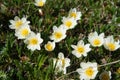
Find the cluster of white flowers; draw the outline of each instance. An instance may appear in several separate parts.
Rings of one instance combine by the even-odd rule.
[[[27,48],[33,51],[37,49],[38,50],[40,50],[40,48],[41,50],[40,45],[43,41],[43,39],[41,37],[40,33],[35,34],[33,31],[31,31],[29,23],[31,22],[29,21],[27,21],[26,17],[21,18],[21,19],[17,16],[13,19],[15,20],[10,20],[11,25],[9,26],[11,29],[15,29],[15,36],[19,38],[17,39],[25,39],[24,42],[25,43],[28,45]],[[34,4],[39,7],[43,7],[46,1],[47,0],[35,0],[35,3]],[[53,44],[52,48],[53,46],[54,48],[54,43],[48,42],[50,43],[46,46],[44,47],[50,49],[50,46],[49,45]]]
[[[83,41],[84,40],[80,40],[77,44],[78,45],[71,45],[71,46],[74,50],[73,49],[72,54],[76,56],[78,58],[80,58],[82,56],[80,55],[87,56],[87,53],[91,51],[90,45],[91,44],[94,48],[95,47],[99,47],[103,45],[104,45],[105,48],[110,51],[114,51],[118,49],[119,48],[120,48],[119,40],[116,42],[113,37],[113,35],[109,36],[106,38],[104,38],[104,33],[101,33],[99,36],[98,33],[96,31],[91,33],[88,35],[88,40],[89,42],[90,44],[88,44],[85,45]]]
[[[76,56],[78,58],[79,58],[83,55],[85,58],[87,55],[87,53],[91,51],[90,45],[92,45],[94,47],[99,47],[103,45],[104,45],[105,48],[111,51],[113,51],[119,48],[120,47],[119,42],[120,41],[115,42],[113,38],[113,36],[112,36],[109,41],[107,38],[104,38],[104,33],[101,33],[99,36],[96,31],[92,33],[91,32],[88,36],[88,40],[89,42],[90,43],[86,44],[85,45],[83,40],[78,41],[77,45],[71,45],[71,46],[74,50],[73,49],[72,54]],[[62,24],[58,27],[54,26],[53,28],[53,32],[54,31],[50,37],[51,40],[56,43],[61,41],[61,40],[65,39],[66,35],[66,31],[70,29],[73,29],[77,24],[77,20],[79,20],[81,16],[81,12],[77,12],[75,8],[69,11],[69,16],[67,17],[63,17],[62,22],[64,23]],[[77,70],[77,71],[80,75],[80,79],[83,80],[87,80],[94,79],[96,76],[98,72],[97,65],[98,64],[94,62],[94,63],[89,62],[85,63],[86,62],[81,62],[80,66],[82,67],[78,69]],[[58,56],[58,58],[54,58],[53,61],[55,68],[56,66],[55,72],[58,72],[63,71],[64,74],[66,74],[66,67],[70,66],[70,59],[68,58],[65,59],[63,53],[59,53]],[[50,49],[52,44],[48,46],[49,50]],[[47,48],[45,49],[48,50]],[[109,39],[109,36],[108,37]],[[55,46],[54,47],[55,49]]]
[[[83,55],[85,58],[87,55],[87,53],[91,51],[90,45],[91,44],[93,46],[94,47],[99,47],[103,45],[104,45],[105,48],[110,51],[114,51],[118,49],[119,48],[120,48],[119,40],[117,41],[114,40],[113,35],[109,36],[106,38],[104,38],[104,33],[101,33],[99,36],[98,33],[96,31],[91,33],[88,35],[88,40],[89,42],[90,44],[88,44],[84,44],[83,40],[78,41],[77,45],[71,45],[71,46],[74,50],[73,49],[72,54],[76,56],[78,58],[79,58]],[[80,79],[83,80],[87,80],[94,79],[96,76],[98,72],[97,65],[97,63],[93,62],[95,63],[90,62],[84,63],[86,62],[81,62],[80,66],[82,67],[76,70],[80,75]],[[61,71],[65,72],[64,73],[65,75],[66,71],[66,66],[67,68],[70,64],[70,59],[67,58],[66,61],[65,59],[63,63],[64,56],[62,53],[59,53],[58,55],[58,59],[54,59],[53,61],[55,66],[56,63],[56,72]],[[110,74],[111,76],[110,72],[108,76],[107,75],[108,74],[103,75],[103,74],[99,77],[101,78],[99,79],[104,78],[104,76],[107,76],[109,78],[111,78]],[[62,66],[64,63],[64,67]],[[63,57],[61,57],[62,55]]]
[[[37,33],[37,34],[32,31],[31,32],[30,25],[29,26],[30,22],[29,20],[28,22],[26,17],[21,18],[21,19],[17,16],[15,16],[14,20],[10,20],[11,25],[9,26],[11,29],[15,29],[15,36],[19,38],[17,39],[24,39],[24,43],[26,43],[28,45],[27,48],[33,51],[36,50],[41,50],[40,46],[43,41],[43,39],[41,37],[40,33]],[[34,4],[39,7],[45,6],[44,5],[46,1],[47,0],[35,0],[35,3]],[[48,42],[48,45],[45,45],[45,48],[48,48],[50,52],[50,49],[53,50],[50,48],[55,47],[55,43]],[[52,47],[48,46],[52,44],[53,46]]]
[[[15,29],[15,36],[19,39],[24,39],[24,43],[28,44],[27,48],[33,51],[37,49],[38,50],[40,50],[40,45],[43,41],[43,40],[40,35],[40,33],[35,34],[34,32],[30,30],[30,24],[29,26],[30,21],[27,21],[26,17],[21,18],[21,19],[17,16],[13,19],[15,20],[10,20],[11,25],[9,26],[11,29]]]
[[[78,58],[79,58],[82,56],[80,55],[87,56],[87,53],[91,50],[90,45],[91,44],[94,48],[95,47],[99,47],[103,45],[104,45],[105,48],[110,51],[114,51],[118,49],[119,48],[120,48],[119,40],[117,41],[114,40],[113,35],[109,36],[106,38],[104,37],[104,33],[101,33],[99,36],[98,33],[96,31],[91,33],[88,35],[88,40],[89,42],[90,44],[88,44],[85,45],[83,41],[84,40],[80,40],[77,44],[78,45],[71,45],[71,46],[74,50],[73,49],[72,54],[76,56]],[[77,71],[80,75],[80,79],[83,80],[87,80],[94,79],[98,72],[97,67],[97,63],[86,62],[88,63],[81,62],[80,66],[82,67],[78,69],[77,70]],[[109,76],[106,75],[104,76],[108,76],[107,77],[110,78],[110,76],[112,74],[108,73],[110,74]],[[104,77],[102,74],[100,78],[104,78]]]
[[[104,34],[105,33],[101,33],[99,36],[98,33],[96,31],[94,32],[89,34],[88,36],[88,40],[93,47],[99,47],[103,45],[104,45],[105,49],[109,50],[110,51],[114,51],[118,49],[119,47],[120,49],[120,43],[119,45],[120,41],[119,40],[117,41],[114,40],[113,35],[109,36],[108,35],[105,39]]]
[[[78,45],[71,45],[71,46],[74,50],[73,49],[72,54],[79,58],[82,56],[86,57],[88,52],[92,51],[91,50],[90,45],[94,47],[101,47],[103,44],[105,48],[110,51],[114,51],[120,48],[120,42],[119,40],[117,41],[114,40],[113,35],[109,36],[105,38],[104,33],[98,34],[96,31],[91,33],[88,36],[88,42],[90,43],[85,44],[83,40],[79,40],[77,44]],[[30,22],[29,20],[28,22],[26,17],[20,18],[16,16],[14,19],[15,20],[10,20],[11,25],[9,26],[11,29],[15,29],[15,36],[19,39],[24,39],[24,43],[27,44],[27,48],[33,51],[35,50],[39,50],[41,49],[40,46],[43,41],[43,39],[41,37],[40,33],[35,34],[30,28]],[[68,16],[62,18],[62,23],[59,27],[55,26],[53,26],[53,32],[49,37],[51,41],[48,41],[45,45],[44,44],[45,50],[49,51],[53,51],[57,43],[61,41],[66,38],[67,35],[66,34],[67,30],[72,29],[77,25],[77,20],[80,20],[82,15],[80,11],[76,11],[78,10],[75,8],[74,8],[70,10]],[[97,65],[97,63],[87,62],[81,62],[80,65],[82,67],[76,70],[80,75],[80,79],[83,80],[87,80],[94,79],[96,76],[98,72]],[[55,67],[55,72],[64,72],[62,73],[66,74],[67,70],[66,70],[69,65],[70,67],[70,60],[69,58],[65,58],[63,53],[61,52],[58,53],[58,58],[54,58],[53,61],[53,63]],[[45,4],[46,0],[35,0],[35,5],[39,7],[41,7]],[[104,78],[104,74],[103,75],[102,73],[100,78],[101,80],[103,76]],[[110,72],[110,74],[109,77],[111,74]]]
[[[74,8],[70,10],[68,16],[69,17],[63,17],[62,22],[62,23],[59,27],[55,26],[53,26],[53,32],[51,36],[50,35],[50,40],[51,40],[54,42],[48,41],[49,42],[45,45],[45,49],[48,51],[53,51],[55,47],[55,44],[55,43],[57,43],[66,38],[67,35],[66,34],[67,30],[72,29],[77,25],[77,20],[80,20],[81,18],[81,12],[76,10],[76,8]],[[54,43],[53,45],[52,43],[53,43]]]
[[[57,43],[66,38],[67,35],[66,34],[67,30],[72,29],[77,25],[77,20],[80,20],[81,18],[81,12],[77,11],[76,8],[74,8],[70,10],[68,16],[69,17],[63,17],[62,22],[62,23],[59,27],[53,26],[53,32],[51,36],[50,37],[51,41],[52,39],[54,44],[51,44],[50,41],[45,45],[45,49],[48,51],[50,51],[54,50],[55,46],[55,43]],[[58,56],[57,60],[56,58],[52,61],[54,62],[54,66],[56,66],[56,67],[55,71],[58,72],[63,71],[64,74],[66,74],[66,67],[70,66],[70,59],[68,58],[64,58],[64,54],[63,53],[59,53]],[[82,46],[86,48],[88,48],[89,45],[84,46],[84,45],[85,44],[81,42],[79,43],[84,44]],[[89,50],[85,52],[83,53],[85,53],[89,51]],[[80,56],[82,55],[77,54]],[[86,54],[83,55],[86,56]],[[80,48],[79,51],[80,53]]]

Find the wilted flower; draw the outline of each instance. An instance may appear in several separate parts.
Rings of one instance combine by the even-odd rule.
[[[119,40],[117,41],[114,40],[113,36],[107,36],[109,37],[105,38],[104,42],[104,46],[107,50],[112,51],[114,51],[118,49],[119,48],[120,48]]]
[[[69,11],[69,15],[67,16],[72,17],[76,20],[80,20],[82,15],[81,12],[76,10],[76,8],[74,8]]]
[[[29,45],[27,47],[27,48],[32,50],[33,51],[37,49],[38,50],[42,49],[40,48],[40,44],[44,41],[43,40],[40,35],[40,33],[35,34],[34,32],[30,32],[32,33],[26,38],[24,42]]]
[[[53,59],[53,63],[55,67],[55,71],[58,72],[64,71],[63,72],[65,75],[66,73],[66,69],[69,65],[70,67],[70,59],[68,58],[64,58],[64,54],[60,52],[58,55],[58,58],[56,59],[57,58]]]
[[[21,18],[21,19],[17,16],[15,16],[14,20],[10,20],[11,25],[9,27],[12,29],[18,29],[22,26],[25,26],[29,24],[30,22],[31,21],[27,21],[26,17]]]
[[[101,33],[99,36],[98,33],[96,31],[94,32],[89,34],[88,39],[88,40],[93,47],[99,47],[103,45],[104,41],[104,33]]]
[[[59,42],[65,38],[66,36],[66,31],[63,26],[64,25],[60,25],[60,27],[58,27],[54,26],[53,28],[53,32],[51,36],[50,37],[51,40],[54,40],[54,42]]]
[[[39,7],[45,6],[44,5],[46,1],[47,0],[35,0],[35,5]]]
[[[120,66],[117,70],[117,71],[120,75]]]
[[[109,71],[110,72],[105,71],[101,73],[99,77],[100,79],[101,80],[110,80],[111,78],[111,72]]]
[[[85,63],[83,62],[80,64],[81,68],[77,69],[77,71],[80,75],[80,80],[87,80],[94,79],[96,76],[98,72],[97,67],[97,63],[93,63],[89,62]]]
[[[83,41],[84,40],[80,40],[77,44],[78,45],[71,45],[71,46],[74,50],[73,49],[72,54],[76,56],[78,58],[82,56],[83,54],[83,56],[87,56],[87,53],[91,50],[90,45],[91,44],[87,44],[85,45]]]
[[[15,31],[15,36],[19,37],[17,38],[20,39],[25,39],[30,33],[31,32],[30,27],[29,25],[25,25]]]
[[[62,21],[65,29],[68,30],[69,29],[73,29],[77,24],[76,20],[72,17],[71,18],[69,17],[63,17]]]
[[[53,51],[55,47],[55,42],[51,42],[49,40],[47,44],[45,44],[45,49],[48,51]]]
[[[30,58],[26,56],[22,56],[21,58],[20,56],[21,62],[29,61],[30,59]]]

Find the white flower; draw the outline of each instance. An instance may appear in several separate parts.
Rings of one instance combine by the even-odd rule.
[[[91,50],[90,45],[91,44],[87,44],[85,45],[83,41],[84,40],[80,40],[77,44],[78,45],[71,45],[71,46],[74,50],[73,49],[72,54],[76,56],[78,58],[82,56],[83,54],[83,56],[87,56],[87,53]]]
[[[15,36],[17,36],[19,40],[20,39],[25,39],[30,33],[31,32],[30,27],[29,25],[26,25],[22,26],[19,30],[18,28],[15,32]]]
[[[54,42],[59,42],[65,38],[66,36],[66,31],[63,26],[64,25],[60,25],[60,27],[58,27],[54,26],[53,28],[53,32],[51,36],[50,37],[51,40],[54,40]]]
[[[35,0],[35,5],[39,7],[45,6],[44,5],[46,1],[47,0]]]
[[[76,8],[74,8],[69,11],[69,15],[67,16],[72,17],[76,20],[80,20],[82,15],[81,12],[76,10]]]
[[[109,72],[105,71],[101,73],[99,77],[100,80],[110,80],[111,78],[111,71],[107,71]]]
[[[69,17],[63,17],[62,21],[65,29],[68,30],[69,29],[73,29],[77,24],[76,20],[72,17],[71,18]]]
[[[56,69],[54,70],[57,72],[61,72],[62,70],[65,75],[66,73],[66,67],[70,66],[70,59],[68,58],[64,58],[64,54],[60,52],[58,55],[58,59],[54,58],[56,59],[53,59],[53,63]]]
[[[98,33],[96,31],[94,32],[89,34],[88,39],[88,40],[93,47],[99,47],[103,45],[104,41],[104,33],[101,33],[99,36]]]
[[[43,40],[40,35],[40,33],[34,34],[36,33],[31,32],[31,34],[26,38],[24,42],[29,45],[27,47],[27,48],[32,50],[33,51],[37,49],[38,50],[42,49],[40,48],[40,44],[44,41]]]
[[[29,21],[27,21],[26,17],[21,18],[21,19],[17,16],[15,16],[14,20],[10,20],[11,25],[9,27],[12,29],[18,29],[22,26],[27,25],[31,22]]]
[[[47,44],[45,44],[45,49],[48,51],[53,51],[55,47],[55,42],[51,42],[49,40]]]
[[[97,67],[97,63],[93,63],[89,62],[85,63],[83,62],[80,64],[81,68],[77,69],[77,71],[80,75],[80,80],[87,80],[94,79],[96,76],[98,72]]]
[[[113,36],[107,36],[109,37],[105,38],[104,42],[104,46],[106,49],[110,51],[114,51],[118,49],[119,47],[120,49],[120,43],[119,45],[120,41],[119,40],[117,41],[114,40]]]

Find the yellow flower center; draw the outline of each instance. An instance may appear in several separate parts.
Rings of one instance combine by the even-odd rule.
[[[48,51],[52,51],[53,49],[52,45],[49,43],[45,45],[47,46],[46,47]]]
[[[24,29],[21,31],[21,35],[25,37],[26,36],[28,36],[29,32],[29,30],[28,29]]]
[[[55,32],[54,35],[56,39],[60,39],[62,37],[62,33],[60,32]]]
[[[80,54],[83,54],[85,50],[83,46],[79,46],[77,49]]]
[[[65,65],[65,59],[62,59],[62,67],[66,66]]]
[[[95,39],[93,42],[94,45],[97,46],[101,44],[101,41],[99,39]]]
[[[17,21],[16,22],[15,24],[16,28],[18,28],[23,24],[21,20]]]
[[[73,12],[69,15],[72,17],[76,18],[76,16],[77,16],[75,12]]]
[[[86,69],[85,73],[88,77],[92,77],[92,76],[94,73],[93,69],[94,68],[90,67]]]
[[[108,43],[108,45],[107,45],[110,51],[114,51],[116,46],[115,45],[114,43]]]
[[[33,38],[29,40],[29,42],[31,45],[35,45],[38,44],[38,39],[37,38]]]
[[[66,20],[65,25],[70,28],[72,24],[72,22],[71,21],[67,21]]]
[[[38,4],[38,6],[42,7],[44,4],[44,2],[43,1],[39,1]]]

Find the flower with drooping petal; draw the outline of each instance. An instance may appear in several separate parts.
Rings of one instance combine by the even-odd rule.
[[[45,44],[45,49],[48,51],[53,51],[55,47],[55,42],[51,42],[49,40],[47,44]]]
[[[99,47],[103,45],[104,41],[104,33],[102,33],[98,35],[98,34],[95,30],[95,32],[89,34],[88,39],[88,40],[93,47]]]
[[[23,26],[27,25],[31,22],[29,21],[27,21],[26,17],[21,18],[21,19],[17,16],[15,16],[14,20],[10,20],[11,25],[9,27],[12,29],[16,29],[16,30]]]
[[[29,25],[25,25],[23,26],[19,29],[15,30],[15,36],[19,37],[17,38],[20,39],[25,39],[30,33],[31,32],[30,27]]]
[[[119,47],[120,49],[120,43],[119,45],[120,41],[119,40],[117,41],[115,41],[112,34],[110,37],[109,35],[106,39],[105,37],[104,44],[104,46],[107,50],[112,51],[114,51],[118,49]]]
[[[32,50],[33,51],[37,49],[38,50],[42,49],[40,48],[40,44],[44,41],[43,40],[40,35],[40,33],[35,34],[34,32],[31,32],[29,36],[26,38],[24,42],[29,45],[27,47],[27,48]]]
[[[58,55],[58,58],[54,58],[53,61],[53,65],[54,63],[56,73],[59,72],[63,71],[64,74],[66,74],[66,69],[69,65],[70,67],[70,59],[69,58],[65,58],[63,53],[61,51]]]
[[[81,40],[76,44],[78,45],[71,45],[71,46],[74,50],[73,49],[72,54],[76,56],[78,58],[80,58],[83,54],[83,56],[87,56],[87,54],[90,50],[91,52],[90,44],[84,44],[83,40]]]
[[[76,20],[80,20],[82,15],[81,12],[76,10],[76,8],[74,8],[69,11],[69,15],[67,16],[72,17]]]
[[[88,63],[81,62],[80,66],[82,67],[78,69],[77,70],[77,71],[80,75],[80,80],[87,80],[94,79],[96,76],[98,72],[97,67],[97,63],[86,62]]]
[[[45,6],[44,5],[46,1],[47,0],[35,0],[35,5],[39,7]]]
[[[69,17],[63,17],[62,21],[65,29],[68,30],[69,29],[73,29],[77,24],[76,20],[72,17],[71,18]]]
[[[110,80],[111,78],[111,71],[107,71],[109,72],[105,71],[101,73],[99,77],[100,80]]]
[[[53,26],[53,32],[51,36],[50,35],[50,39],[54,41],[55,42],[59,42],[65,38],[66,36],[66,31],[63,26],[63,25],[58,26],[60,27]]]
[[[117,73],[119,73],[120,75],[120,67],[117,69]]]

